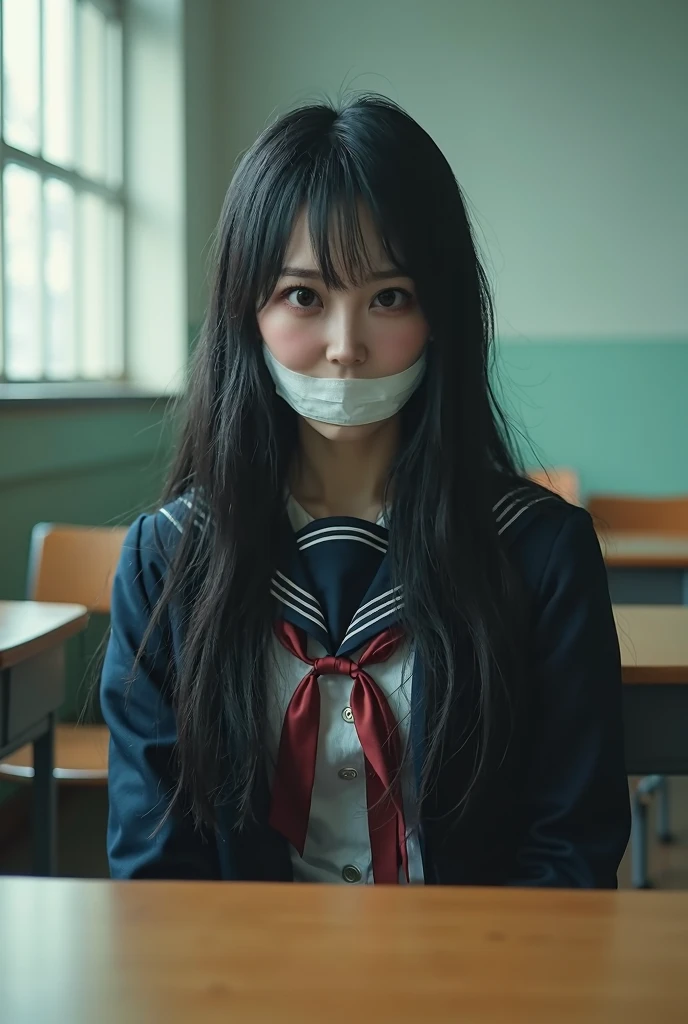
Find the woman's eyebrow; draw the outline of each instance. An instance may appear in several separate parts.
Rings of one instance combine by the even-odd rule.
[[[281,269],[280,277],[297,277],[316,280],[322,280],[322,276],[318,270],[291,266],[286,266]],[[369,275],[368,281],[378,281],[407,276],[402,268],[397,267],[376,271]]]

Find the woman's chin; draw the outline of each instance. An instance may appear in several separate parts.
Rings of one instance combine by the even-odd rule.
[[[369,438],[380,430],[389,421],[385,420],[368,424],[352,426],[344,426],[319,421],[303,417],[304,422],[313,430],[328,440],[346,442],[359,442]]]

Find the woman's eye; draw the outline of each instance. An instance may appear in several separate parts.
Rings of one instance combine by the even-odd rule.
[[[315,292],[311,289],[303,287],[288,289],[284,296],[289,305],[304,309],[316,307],[319,305],[319,298]]]
[[[391,289],[387,289],[381,292],[375,297],[374,304],[379,303],[380,308],[393,309],[402,308],[410,302],[412,298],[411,294],[404,289],[396,288]]]

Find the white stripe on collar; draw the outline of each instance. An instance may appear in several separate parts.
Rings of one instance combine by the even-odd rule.
[[[182,495],[172,501],[169,507],[161,507],[159,510],[178,531],[181,535],[183,532],[183,525],[180,521],[169,509],[172,508],[176,510],[178,505],[183,505],[189,510],[194,512],[193,525],[202,531],[209,521],[209,516],[198,505],[202,505],[207,508],[200,498],[196,507],[192,504],[186,496]]]
[[[355,628],[349,628],[340,647],[343,647],[352,637],[384,619],[394,615],[403,608],[404,604],[403,600],[395,603],[395,607],[360,625]]]
[[[532,489],[529,487],[524,485],[509,492],[502,496],[492,507],[492,511],[496,513],[497,511],[503,503],[511,499],[516,499],[518,495],[523,495],[532,493]],[[498,519],[502,517],[499,515]]]
[[[397,602],[401,602],[401,595],[396,592],[403,590],[401,584],[384,593],[360,606],[351,621],[349,628],[359,624],[363,620],[378,612],[389,605]]]
[[[283,577],[288,585],[286,587],[274,577],[271,581],[271,586],[282,592],[282,594],[294,601],[318,617],[320,622],[324,627],[325,621],[324,616],[318,604],[312,596],[308,594],[309,600],[306,600],[293,591],[296,590],[303,594],[307,593],[290,581]],[[281,600],[285,600],[281,595],[277,595]]]
[[[518,498],[506,505],[496,517],[496,522],[498,523],[508,515],[513,509],[518,507],[520,503],[522,508],[528,508],[528,503],[522,505]]]
[[[285,605],[295,611],[303,617],[311,621],[321,629],[325,629],[323,623],[317,618],[307,612],[302,608],[300,608],[278,592],[271,586],[270,593],[274,597],[283,605]]]
[[[190,501],[186,497],[182,496],[178,499],[189,509],[192,510],[194,507]],[[197,515],[202,519],[207,519],[207,515],[197,506],[195,510]]]
[[[160,511],[173,525],[179,532],[180,534],[183,533],[183,527],[175,517],[163,506]]]
[[[509,527],[526,511],[535,505],[542,501],[546,501],[550,500],[550,496],[541,496],[521,506],[509,520],[502,526],[498,529],[498,535],[501,535]],[[511,508],[514,508],[517,503],[513,503],[506,511],[508,512]]]
[[[343,525],[323,527],[316,530],[309,531],[307,535],[301,540],[306,541],[322,534],[337,532],[359,534],[364,535],[381,543],[386,545],[388,543],[386,539],[380,537],[372,531],[364,528],[343,524]]]
[[[307,598],[306,602],[301,602],[310,606],[312,610],[323,616],[318,602],[315,596],[298,585],[278,569],[272,582],[276,586],[280,587],[297,600],[301,600],[298,595],[302,595],[302,598]]]
[[[390,596],[402,588],[401,584],[371,599],[360,606],[355,616],[357,616],[365,610],[379,601]]]
[[[353,541],[367,545],[385,555],[387,551],[387,547],[377,540],[373,541],[366,538],[345,533],[339,533],[314,539],[305,538],[304,542],[298,544],[298,550],[303,551],[313,546],[332,541]]]

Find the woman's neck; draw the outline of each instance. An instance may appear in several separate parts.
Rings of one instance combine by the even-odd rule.
[[[291,476],[291,491],[298,502],[315,518],[334,516],[350,516],[375,522],[381,513],[390,467],[398,449],[400,428],[399,416],[382,422],[374,433],[359,441],[335,440],[324,437],[304,420],[299,418],[299,449]]]

